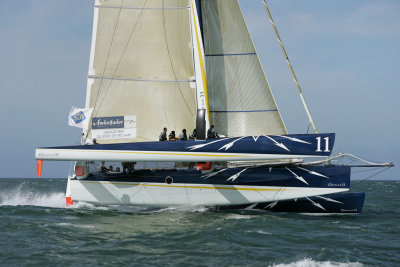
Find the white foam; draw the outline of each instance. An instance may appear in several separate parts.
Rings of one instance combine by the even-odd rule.
[[[68,206],[68,208],[77,209],[82,209],[99,210],[109,210],[109,208],[104,206],[97,206],[91,203],[80,201],[78,202],[74,202],[72,206]]]
[[[150,211],[150,213],[154,213],[173,212],[206,212],[210,209],[204,206],[200,205],[198,206],[186,206],[172,207],[162,208],[155,210]]]
[[[42,194],[38,192],[32,192],[28,190],[23,190],[21,185],[16,188],[16,189],[5,192],[0,192],[0,200],[1,198],[0,206],[6,206],[4,205],[13,206],[37,206],[46,207],[65,208],[66,203],[65,202],[65,193],[57,192]]]
[[[54,225],[66,227],[71,228],[69,227],[84,228],[95,228],[95,226],[93,225],[83,225],[68,223],[57,223]]]
[[[241,219],[250,219],[254,217],[255,216],[250,215],[246,215],[234,214],[231,214],[225,218],[228,219],[236,219],[234,220]]]
[[[286,264],[278,264],[272,265],[270,266],[279,267],[360,267],[364,265],[358,262],[346,262],[348,263],[343,262],[323,261],[315,261],[309,258],[306,258],[301,260],[294,262]]]
[[[245,232],[251,233],[255,233],[267,235],[271,235],[273,234],[265,231],[259,230],[257,231],[247,231]]]

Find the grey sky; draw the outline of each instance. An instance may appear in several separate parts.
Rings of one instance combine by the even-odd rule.
[[[373,161],[400,163],[400,77],[399,73],[400,61],[400,1],[367,1],[269,0],[269,6],[318,128],[320,132],[336,132],[335,151],[348,152]],[[67,115],[71,106],[84,106],[92,27],[93,1],[71,0],[15,0],[0,2],[0,98],[1,151],[0,156],[1,177],[36,177],[34,151],[36,147],[75,144],[79,139],[80,129],[67,126]],[[302,107],[294,84],[260,0],[240,0],[251,33],[264,68],[286,125],[290,133],[304,133],[307,129],[307,119]],[[69,165],[65,163],[44,162],[43,177],[66,177]],[[377,177],[383,179],[399,179],[399,168],[395,167]]]

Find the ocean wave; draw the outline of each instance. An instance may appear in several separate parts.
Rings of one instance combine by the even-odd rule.
[[[31,191],[22,184],[14,189],[7,191],[0,192],[0,206],[37,206],[46,207],[61,208],[65,208],[65,193],[59,192],[43,193]]]
[[[270,266],[277,267],[359,267],[364,266],[364,265],[358,262],[349,262],[345,263],[343,262],[323,261],[315,261],[309,258],[304,259],[286,264],[275,264]]]

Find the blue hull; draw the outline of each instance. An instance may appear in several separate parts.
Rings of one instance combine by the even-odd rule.
[[[285,212],[308,213],[358,213],[362,212],[365,198],[365,192],[358,192],[356,193],[338,193],[321,196],[317,196],[306,198],[302,198],[294,200],[288,200],[273,202],[259,203],[255,205],[244,205],[224,207],[219,207],[218,210],[237,209],[245,209],[250,207],[253,209],[261,209],[273,212]]]
[[[179,170],[175,169],[169,170],[136,170],[133,174],[112,173],[98,174],[92,175],[84,180],[103,181],[126,182],[151,183],[165,183],[167,176],[171,178],[173,183],[178,184],[240,185],[255,186],[293,187],[326,188],[341,188],[345,189],[350,187],[350,167],[346,166],[315,166],[311,167],[307,166],[302,167],[292,166],[286,167],[264,167],[215,169],[213,172],[205,174],[197,170]]]
[[[157,152],[165,153],[170,152],[178,152],[189,153],[188,156],[194,153],[216,153],[216,155],[225,153],[236,154],[276,155],[287,156],[297,155],[302,156],[330,156],[333,147],[335,138],[335,133],[328,133],[324,134],[302,134],[278,136],[252,136],[228,138],[200,140],[173,141],[159,142],[147,142],[127,143],[107,144],[68,146],[38,148],[47,150],[66,150],[71,151],[75,150],[83,151],[87,150],[94,151],[118,151]],[[42,155],[42,153],[38,153],[37,159],[58,160],[56,156],[48,158],[42,158],[49,155]],[[44,154],[52,154],[48,151]]]

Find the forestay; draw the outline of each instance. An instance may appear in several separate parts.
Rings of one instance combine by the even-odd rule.
[[[218,131],[229,136],[259,135],[266,134],[287,134],[286,130],[275,102],[253,44],[237,0],[216,0],[214,1],[201,1],[201,5],[205,51],[206,55],[206,64],[211,122],[216,125]]]
[[[86,107],[94,108],[92,117],[94,122],[100,122],[100,126],[89,128],[88,138],[96,137],[100,143],[112,143],[157,140],[159,133],[165,125],[170,130],[181,131],[184,127],[189,131],[195,127],[196,105],[196,95],[194,87],[194,78],[193,55],[191,40],[190,19],[190,11],[187,0],[170,0],[166,1],[152,0],[96,0],[92,42],[86,101]],[[124,129],[117,126],[124,120]]]

